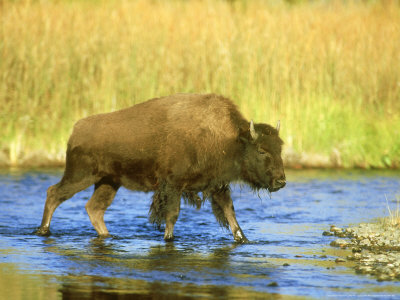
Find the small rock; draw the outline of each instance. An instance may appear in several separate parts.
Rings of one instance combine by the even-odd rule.
[[[373,269],[369,266],[358,266],[355,268],[356,272],[356,273],[367,274],[371,272],[372,270]]]
[[[322,235],[325,236],[333,236],[334,234],[330,232],[326,231],[323,231]]]
[[[344,262],[347,260],[340,258],[336,258],[335,261],[337,263]]]
[[[336,247],[343,247],[348,245],[348,242],[342,239],[338,239],[336,240],[331,242],[330,245]]]
[[[355,253],[352,255],[350,255],[346,257],[348,260],[360,260],[361,256],[361,254],[359,253]]]
[[[321,255],[320,258],[327,258],[327,255]]]
[[[359,243],[360,246],[369,247],[371,246],[371,243],[369,239],[365,238],[366,239],[361,240]]]
[[[392,279],[391,277],[383,274],[382,274],[378,276],[377,281],[388,281]]]
[[[362,252],[362,248],[358,247],[353,247],[352,250],[353,253],[358,253]]]
[[[284,263],[283,266],[290,266],[290,264],[286,263]]]
[[[350,228],[346,228],[345,231],[347,234],[352,234],[354,231],[354,229]]]
[[[337,232],[339,231],[335,232],[335,234],[334,235],[338,237],[347,237],[346,233],[342,232]]]
[[[382,263],[388,263],[388,259],[386,255],[382,254],[380,254],[376,256],[375,259],[377,262]]]
[[[330,231],[335,233],[338,232],[342,232],[342,229],[338,227],[334,226],[336,225],[331,225],[330,230]]]
[[[271,282],[266,286],[273,287],[277,287],[278,285],[278,283],[274,281],[272,282]]]

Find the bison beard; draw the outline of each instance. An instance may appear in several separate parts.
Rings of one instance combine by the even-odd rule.
[[[48,236],[52,215],[57,207],[76,193],[92,185],[96,188],[86,207],[91,223],[101,237],[109,234],[103,219],[105,211],[112,202],[120,186],[139,191],[154,191],[149,213],[149,221],[160,227],[165,224],[164,240],[172,240],[174,227],[179,215],[181,198],[198,209],[206,199],[211,202],[213,212],[219,224],[223,227],[231,229],[235,242],[247,242],[246,238],[237,222],[229,186],[231,182],[237,181],[246,183],[256,190],[263,189],[274,192],[285,186],[285,177],[281,155],[282,141],[279,137],[278,130],[266,124],[255,124],[246,120],[230,100],[214,94],[204,95],[176,94],[172,96],[154,99],[120,111],[88,117],[77,122],[68,143],[65,172],[60,182],[49,187],[41,225],[35,233]],[[198,193],[202,193],[203,199],[199,198]]]

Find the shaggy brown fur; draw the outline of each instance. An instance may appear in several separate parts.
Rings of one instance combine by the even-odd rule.
[[[200,207],[202,203],[207,198],[211,200],[214,213],[219,223],[225,227],[231,227],[235,240],[242,242],[247,241],[236,220],[228,186],[231,181],[243,181],[255,189],[268,189],[273,192],[284,186],[285,178],[281,156],[282,143],[277,130],[267,124],[254,124],[254,130],[229,99],[216,95],[177,94],[172,96],[153,99],[116,112],[91,116],[77,122],[68,143],[65,173],[59,183],[49,188],[41,227],[37,230],[37,234],[48,234],[52,214],[59,204],[92,184],[96,184],[96,190],[86,207],[91,221],[99,235],[108,235],[103,219],[104,212],[111,203],[118,189],[122,185],[129,189],[148,192],[154,191],[153,199],[150,210],[150,221],[158,225],[166,223],[165,240],[173,239],[173,228],[179,213],[181,196],[190,204]],[[199,192],[203,192],[203,201],[197,196]]]

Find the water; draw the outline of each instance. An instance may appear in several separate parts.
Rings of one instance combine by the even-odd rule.
[[[400,196],[400,174],[393,172],[331,171],[287,171],[288,185],[270,197],[266,194],[255,195],[247,187],[233,186],[232,191],[238,221],[251,244],[239,245],[234,243],[230,232],[219,227],[208,203],[199,211],[182,203],[181,213],[175,228],[175,241],[170,243],[163,242],[163,232],[149,224],[147,218],[151,195],[120,189],[113,203],[106,212],[105,222],[113,237],[104,239],[98,238],[83,207],[91,195],[93,188],[83,191],[61,205],[54,214],[50,237],[39,237],[31,234],[40,223],[47,187],[57,182],[62,175],[61,171],[3,171],[0,175],[0,299],[72,299],[111,298],[126,299],[140,296],[145,299],[198,297],[203,298],[307,298],[329,298],[336,299],[353,297],[372,298],[400,298],[400,282],[378,282],[372,277],[355,274],[352,262],[334,263],[337,256],[345,257],[350,251],[329,247],[332,238],[321,235],[332,224],[340,226],[365,222],[388,215],[385,196],[392,209],[396,207],[396,196]]]

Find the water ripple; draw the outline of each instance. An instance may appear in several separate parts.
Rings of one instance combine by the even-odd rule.
[[[84,291],[90,290],[94,293],[115,293],[123,295],[151,294],[156,287],[162,295],[220,297],[236,294],[258,297],[277,292],[282,295],[303,296],[319,298],[329,294],[335,297],[345,294],[368,294],[372,285],[382,287],[379,293],[383,294],[386,286],[400,296],[395,284],[379,283],[370,278],[357,276],[350,268],[335,265],[329,244],[331,239],[320,234],[333,223],[340,226],[367,221],[387,214],[385,195],[393,205],[400,192],[399,174],[393,173],[336,171],[328,172],[288,172],[288,184],[286,188],[270,196],[261,194],[261,200],[246,187],[232,186],[232,193],[238,220],[251,243],[242,245],[234,244],[230,232],[220,228],[214,218],[210,204],[206,203],[200,211],[183,204],[176,228],[176,240],[172,243],[165,243],[162,239],[164,233],[147,222],[148,211],[151,195],[120,189],[114,202],[105,215],[105,221],[111,234],[110,238],[98,238],[84,209],[85,204],[92,194],[93,187],[83,191],[61,205],[54,214],[50,237],[39,237],[31,234],[40,223],[47,187],[57,182],[61,175],[61,171],[9,172],[0,173],[0,279],[11,272],[24,284],[39,281],[43,290],[51,286],[64,295],[78,295]],[[273,281],[278,284],[279,289],[273,288]]]

